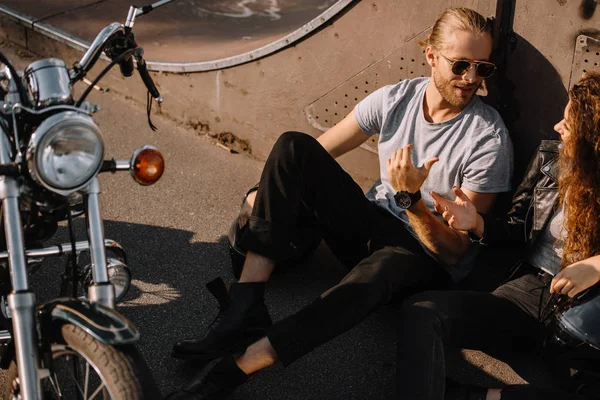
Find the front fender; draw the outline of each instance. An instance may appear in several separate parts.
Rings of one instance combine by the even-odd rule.
[[[132,323],[115,310],[90,301],[85,299],[57,298],[38,307],[38,316],[40,323],[40,332],[43,338],[60,339],[60,327],[67,323],[76,325],[101,342],[110,345],[116,345],[132,343],[139,339],[139,333]]]

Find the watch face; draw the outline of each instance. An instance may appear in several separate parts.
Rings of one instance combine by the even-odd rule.
[[[409,208],[412,204],[412,202],[410,196],[408,192],[398,192],[394,197],[397,205],[402,208],[405,209]]]

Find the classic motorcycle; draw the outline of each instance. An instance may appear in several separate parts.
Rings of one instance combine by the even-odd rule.
[[[550,334],[546,342],[546,346],[550,351],[567,360],[571,371],[571,391],[591,399],[597,398],[600,388],[600,369],[599,365],[600,355],[600,284],[596,284],[582,292],[572,298],[562,295],[552,295],[547,308],[553,311],[550,315]]]
[[[28,66],[23,73],[18,73],[1,52],[0,61],[6,66],[0,73],[0,149],[0,195],[4,231],[0,232],[0,271],[0,340],[3,350],[0,367],[8,370],[3,398],[32,400],[44,398],[109,399],[129,399],[156,398],[160,395],[142,358],[135,348],[139,333],[131,323],[114,309],[115,303],[125,295],[131,280],[123,249],[116,242],[105,239],[99,204],[100,185],[98,175],[105,172],[129,171],[136,182],[148,186],[159,180],[164,170],[164,159],[158,150],[150,145],[137,149],[129,160],[105,160],[101,131],[90,115],[98,109],[84,99],[109,69],[118,64],[124,76],[131,76],[137,68],[149,94],[148,120],[151,127],[150,110],[152,101],[163,101],[146,68],[142,48],[136,45],[132,31],[135,18],[167,2],[163,1],[143,8],[130,7],[125,24],[111,23],[99,33],[84,56],[69,69],[61,59],[51,58],[37,61]],[[38,307],[28,281],[29,274],[40,268],[45,258],[65,254],[68,260],[59,297]],[[73,84],[82,80],[104,52],[110,62],[78,99],[74,99]],[[45,247],[39,244],[54,236],[60,222],[65,222],[70,238],[68,243]],[[87,240],[76,241],[72,221],[79,216],[85,217]]]

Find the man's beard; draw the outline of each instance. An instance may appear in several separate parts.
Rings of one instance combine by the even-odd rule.
[[[461,96],[457,94],[455,89],[457,86],[452,85],[452,81],[445,81],[440,77],[434,73],[433,78],[435,86],[440,94],[446,102],[455,107],[463,108],[469,104],[479,85],[458,85],[458,87],[465,88],[471,88],[473,89],[469,97]]]

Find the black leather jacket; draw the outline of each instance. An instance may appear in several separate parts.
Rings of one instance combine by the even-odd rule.
[[[558,204],[558,176],[559,170],[558,153],[561,145],[560,141],[550,140],[543,140],[529,164],[522,181],[513,196],[510,210],[507,217],[501,218],[490,217],[485,219],[485,228],[482,243],[519,242],[531,246],[536,240],[542,230],[553,214]]]

